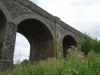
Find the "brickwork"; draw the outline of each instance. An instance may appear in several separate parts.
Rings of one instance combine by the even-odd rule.
[[[59,19],[59,18],[52,15],[47,12],[33,3],[28,0],[0,0],[0,15],[2,18],[0,17],[0,47],[2,48],[0,64],[0,71],[9,70],[13,68],[13,61],[14,49],[16,36],[16,32],[18,32],[25,36],[29,42],[30,44],[30,58],[31,63],[35,63],[33,62],[46,59],[50,57],[54,57],[54,38],[56,38],[58,42],[57,42],[56,46],[61,52],[62,57],[64,54],[64,50],[62,50],[67,48],[64,46],[69,46],[69,44],[71,44],[70,46],[74,44],[72,38],[76,43],[76,38],[82,36],[80,35],[84,35],[82,33],[70,26]],[[69,38],[63,42],[63,40],[67,35],[69,36],[70,34],[71,38]],[[70,39],[70,41],[67,40]],[[66,43],[67,41],[67,45]],[[71,42],[73,43],[70,43]]]

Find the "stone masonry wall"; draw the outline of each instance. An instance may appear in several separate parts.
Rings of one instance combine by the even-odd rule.
[[[0,9],[4,14],[4,16],[6,19],[7,20],[5,24],[6,24],[5,26],[5,30],[4,32],[6,33],[2,33],[2,29],[0,28],[0,38],[3,37],[3,41],[2,46],[2,54],[0,62],[0,71],[9,70],[13,68],[13,61],[14,49],[16,36],[17,28],[19,24],[27,19],[31,19],[35,20],[34,19],[39,21],[40,22],[36,24],[44,25],[48,28],[48,32],[50,31],[52,38],[53,39],[46,40],[42,42],[47,46],[48,46],[48,48],[43,46],[45,50],[46,49],[50,48],[52,49],[53,52],[55,50],[51,48],[54,45],[52,41],[54,41],[54,38],[58,38],[57,39],[59,43],[59,45],[55,45],[61,50],[61,54],[63,54],[62,51],[63,47],[62,49],[62,42],[63,38],[67,35],[71,35],[75,40],[77,36],[79,37],[84,34],[82,34],[82,33],[70,26],[59,19],[59,18],[52,15],[46,11],[36,5],[28,0],[0,0],[0,3],[4,5],[4,8],[5,8],[7,12],[4,11],[3,10],[5,9]],[[45,54],[45,51],[41,52],[43,55],[44,53],[44,55],[43,60],[44,58],[44,57],[48,57],[49,53],[50,49],[49,51],[46,51],[48,54],[47,56]],[[12,19],[7,19],[8,17],[8,13],[11,18]],[[50,55],[54,56],[52,51]],[[32,36],[32,32],[30,35]],[[0,39],[1,42],[2,40],[2,39]],[[50,46],[48,45],[53,44]],[[44,24],[39,24],[42,23]],[[44,29],[46,30],[45,27]],[[49,36],[48,34],[47,37]],[[1,23],[0,26],[1,27]],[[1,8],[1,5],[0,7]],[[3,35],[5,36],[2,36]]]

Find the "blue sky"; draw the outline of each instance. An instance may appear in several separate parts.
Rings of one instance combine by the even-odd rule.
[[[100,28],[100,0],[29,0],[36,4],[42,8],[55,16],[57,16],[63,21],[71,26],[84,33],[85,32],[92,36],[92,37],[100,39],[100,32],[99,34]],[[29,49],[30,47],[28,42],[22,35],[18,34],[17,33],[16,46],[15,50],[15,54],[14,56],[16,57],[15,60],[19,59],[21,60],[25,58],[28,58],[29,56]],[[23,42],[24,41],[25,41],[27,42],[24,42],[24,45]],[[20,56],[17,56],[18,55]]]

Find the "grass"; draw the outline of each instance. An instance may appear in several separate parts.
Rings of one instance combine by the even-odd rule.
[[[79,48],[72,48],[68,50],[67,58],[65,59],[61,58],[63,59],[49,58],[43,61],[38,62],[36,65],[31,65],[28,61],[27,65],[26,63],[24,64],[17,64],[12,71],[9,71],[1,73],[0,75],[100,75],[100,53],[95,53],[94,51],[90,51],[88,54],[88,55],[85,56],[84,53],[79,50]]]

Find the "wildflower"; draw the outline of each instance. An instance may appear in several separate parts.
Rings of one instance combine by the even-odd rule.
[[[67,52],[70,52],[71,50],[72,49],[67,49]]]
[[[81,48],[81,45],[78,45],[78,48]]]
[[[79,59],[81,56],[81,54],[78,54]]]
[[[71,48],[76,48],[73,46],[71,46]]]
[[[82,52],[78,54],[78,58],[82,59],[83,57],[84,59],[84,53]]]
[[[70,60],[69,62],[68,60],[67,64],[71,64]]]

